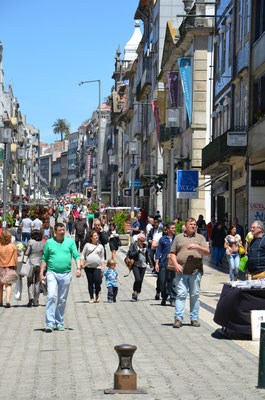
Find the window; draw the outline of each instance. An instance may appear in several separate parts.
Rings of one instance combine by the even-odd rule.
[[[241,45],[242,37],[242,5],[241,0],[237,0],[236,19],[236,43]]]
[[[215,43],[214,48],[214,71],[215,77],[218,81],[219,79],[219,52],[220,48],[219,43]]]
[[[235,127],[240,126],[240,86],[238,86],[235,88],[234,99],[234,125]]]
[[[265,115],[265,76],[264,76],[254,83],[253,88],[253,121],[254,123],[258,121],[259,119],[263,119]]]
[[[232,24],[229,24],[229,53],[228,60],[228,64],[230,67],[232,63],[233,49],[233,45],[232,28]]]
[[[265,7],[264,0],[256,0],[255,20],[254,22],[255,30],[255,41],[260,37],[265,30]]]
[[[250,2],[249,0],[245,0],[244,15],[244,35],[247,35],[249,31],[249,26],[250,12],[249,8]]]
[[[223,74],[225,72],[226,56],[226,24],[224,27],[224,33],[222,35],[222,52],[221,69],[221,73]]]

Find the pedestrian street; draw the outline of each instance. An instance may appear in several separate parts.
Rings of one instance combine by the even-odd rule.
[[[227,271],[218,270],[205,266],[205,275],[202,280],[202,290],[200,314],[201,328],[191,327],[187,311],[181,329],[172,329],[174,308],[161,306],[159,301],[154,301],[155,287],[155,278],[150,272],[146,273],[140,302],[131,302],[131,294],[133,279],[132,274],[125,278],[127,271],[123,261],[125,249],[118,251],[118,270],[122,284],[119,288],[117,303],[107,303],[107,292],[103,282],[100,304],[90,304],[84,271],[81,279],[73,278],[66,309],[65,332],[45,333],[45,298],[41,295],[41,308],[26,308],[27,295],[25,286],[21,303],[12,299],[11,309],[0,308],[0,327],[1,343],[0,360],[2,367],[0,378],[0,389],[5,398],[14,400],[41,399],[108,399],[111,395],[104,394],[104,389],[113,388],[113,377],[118,365],[118,358],[113,346],[124,343],[138,346],[133,358],[133,366],[138,376],[138,387],[148,391],[145,395],[125,395],[126,399],[219,399],[262,399],[265,395],[264,391],[257,389],[258,365],[258,342],[243,341],[239,342],[223,338],[214,332],[219,328],[212,320],[215,307],[222,285],[228,278]],[[246,371],[251,371],[245,380]]]

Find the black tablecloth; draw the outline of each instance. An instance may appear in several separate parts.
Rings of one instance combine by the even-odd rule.
[[[216,309],[214,317],[214,321],[218,324],[239,333],[251,335],[251,319],[250,310],[265,310],[265,289],[247,288],[249,289],[233,287],[229,284],[224,284],[222,292],[218,303]]]

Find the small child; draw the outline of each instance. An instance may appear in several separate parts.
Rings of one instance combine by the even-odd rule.
[[[107,299],[109,303],[116,302],[116,298],[118,291],[118,282],[121,286],[122,283],[118,277],[118,273],[116,269],[116,263],[113,259],[109,259],[107,263],[107,268],[103,273],[106,279],[106,286],[108,290],[108,292]]]

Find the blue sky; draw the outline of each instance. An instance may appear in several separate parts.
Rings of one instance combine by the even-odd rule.
[[[101,93],[102,100],[110,94],[113,83],[112,77],[115,53],[119,43],[123,52],[125,45],[134,32],[134,16],[139,0],[74,0],[1,0],[0,11],[1,18],[0,25],[0,40],[4,46],[3,61],[5,91],[11,85],[20,105],[21,112],[27,116],[27,123],[31,123],[40,130],[42,141],[50,143],[60,138],[52,133],[52,124],[59,118],[64,118],[71,124],[71,131],[75,131],[85,120],[89,118],[98,105],[98,84],[94,83],[78,86],[78,81],[100,79],[102,88]]]

